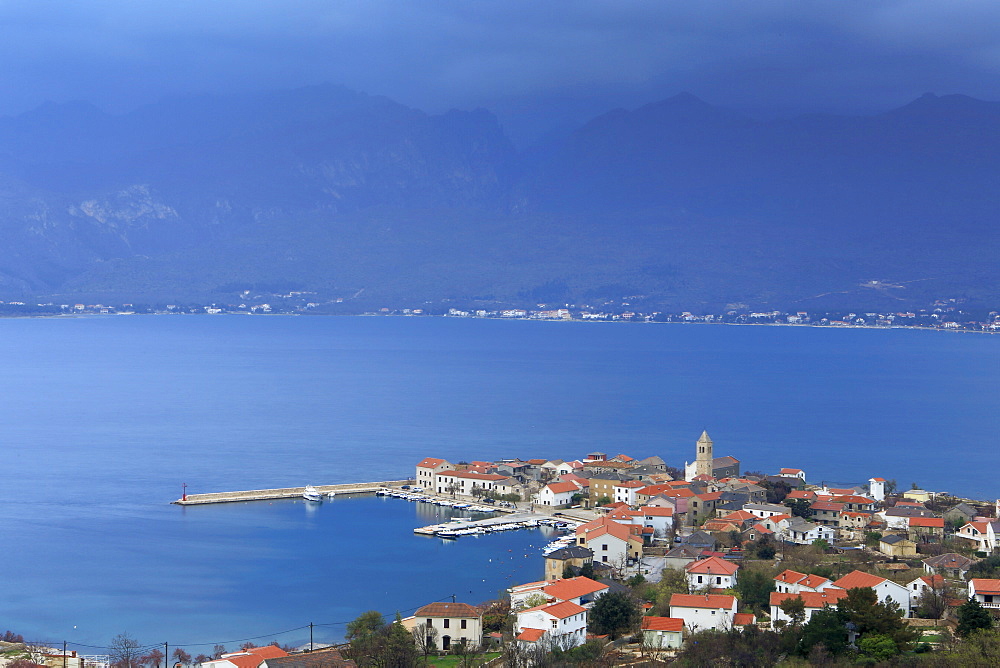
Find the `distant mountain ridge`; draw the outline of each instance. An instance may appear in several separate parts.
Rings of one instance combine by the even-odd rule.
[[[318,300],[360,293],[373,304],[571,303],[600,305],[629,299],[648,308],[718,308],[729,304],[813,308],[835,305],[909,308],[948,296],[995,309],[1000,279],[996,214],[1000,206],[1000,104],[957,95],[926,95],[897,109],[866,117],[815,115],[763,122],[683,94],[630,111],[618,109],[596,117],[556,144],[518,155],[494,115],[485,110],[428,115],[388,99],[328,85],[253,95],[175,98],[116,117],[85,103],[49,104],[0,124],[0,297],[159,302],[191,300],[231,302],[260,286],[316,292]],[[901,286],[887,291],[864,287],[872,281]]]

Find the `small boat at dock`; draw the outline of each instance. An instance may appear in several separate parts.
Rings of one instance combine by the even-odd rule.
[[[322,495],[315,487],[311,485],[307,485],[304,489],[302,496],[305,500],[310,501],[318,502],[322,501]]]

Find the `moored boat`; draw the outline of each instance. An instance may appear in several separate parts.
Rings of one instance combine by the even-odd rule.
[[[307,485],[304,489],[302,496],[305,500],[318,502],[322,501],[322,495],[315,487],[311,485]]]

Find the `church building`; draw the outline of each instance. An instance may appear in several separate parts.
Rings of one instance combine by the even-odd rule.
[[[685,463],[685,480],[689,481],[698,476],[706,476],[717,479],[732,477],[738,477],[740,473],[740,461],[730,456],[715,458],[713,454],[713,442],[705,430],[696,443],[696,458],[693,462]]]

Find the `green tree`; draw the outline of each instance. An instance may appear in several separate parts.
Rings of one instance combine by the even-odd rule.
[[[669,616],[669,601],[672,595],[676,593],[688,594],[688,582],[684,572],[676,569],[671,569],[665,568],[661,574],[661,579],[654,589],[655,594],[653,615],[662,616]]]
[[[809,621],[803,626],[800,641],[800,653],[805,656],[812,654],[815,647],[821,646],[834,655],[841,653],[847,648],[847,632],[843,618],[836,610],[827,606],[813,613]]]
[[[882,634],[872,634],[862,638],[858,644],[859,649],[863,655],[870,657],[877,661],[884,661],[894,656],[899,653],[899,649],[892,637]]]
[[[374,610],[370,610],[361,614],[359,617],[347,624],[345,636],[347,640],[351,641],[357,638],[376,633],[380,631],[385,627],[386,623],[384,618],[380,612]]]
[[[804,499],[785,499],[784,504],[789,507],[792,515],[804,518],[808,518],[812,516],[814,511],[810,507],[811,505],[809,501]]]
[[[605,495],[597,498],[597,506],[603,506],[608,505],[612,503],[612,499]]]
[[[380,659],[376,665],[386,668],[411,668],[416,665],[417,651],[411,634],[402,624],[401,615],[397,612],[395,620],[383,633],[384,638]]]
[[[613,640],[624,634],[629,632],[637,626],[642,615],[640,608],[636,601],[623,592],[611,592],[598,597],[589,614],[589,624],[594,633],[601,634],[608,634]]]
[[[956,628],[956,634],[963,638],[968,636],[974,632],[983,629],[991,629],[993,626],[993,620],[989,612],[983,608],[979,602],[973,597],[970,597],[963,605],[959,607],[957,612],[958,618],[958,624]]]
[[[769,573],[759,569],[741,569],[735,589],[744,603],[752,608],[758,613],[767,610],[769,605],[769,594],[775,590],[774,578]]]
[[[587,577],[588,578],[593,579],[595,575],[593,564],[592,562],[586,562],[579,570],[579,576]]]
[[[846,621],[853,622],[862,638],[873,634],[890,636],[899,652],[908,649],[922,635],[918,629],[908,627],[903,620],[903,612],[895,602],[890,599],[884,603],[880,603],[874,590],[866,587],[848,589],[847,596],[838,602],[838,610]]]
[[[796,597],[794,598],[788,598],[781,602],[778,606],[782,611],[786,615],[791,619],[791,627],[799,627],[803,622],[805,618],[805,604],[802,598]]]

